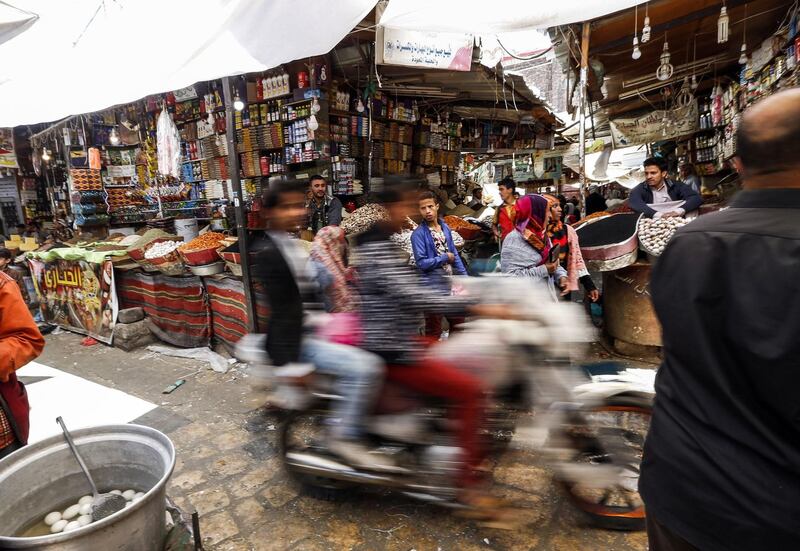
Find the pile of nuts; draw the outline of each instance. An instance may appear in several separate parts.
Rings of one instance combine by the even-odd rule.
[[[679,228],[691,222],[682,217],[673,217],[654,219],[643,217],[640,218],[638,228],[638,238],[640,243],[645,250],[655,256],[662,254],[667,244],[677,230]]]
[[[409,256],[409,264],[416,265],[411,242],[411,238],[413,231],[408,229],[405,229],[400,232],[392,234],[389,239],[392,242],[400,248]]]
[[[347,235],[360,233],[368,230],[378,222],[388,220],[388,211],[381,205],[369,203],[352,212],[350,216],[343,220],[340,226]]]
[[[161,258],[176,250],[183,242],[169,240],[156,243],[146,250],[144,258],[149,260]]]

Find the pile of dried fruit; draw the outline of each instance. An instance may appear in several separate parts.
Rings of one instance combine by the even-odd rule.
[[[457,230],[461,229],[470,230],[481,230],[480,226],[471,223],[461,218],[456,216],[449,215],[445,216],[444,220],[451,230]]]
[[[184,252],[198,251],[202,250],[219,248],[220,242],[226,237],[224,234],[215,232],[206,232],[191,241],[180,246],[180,250]]]

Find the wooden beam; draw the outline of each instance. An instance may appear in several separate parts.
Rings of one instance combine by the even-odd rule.
[[[720,11],[720,5],[715,4],[662,23],[651,26],[651,35],[655,37],[660,34],[670,30],[707,17],[718,16]],[[631,36],[629,34],[625,36],[610,42],[605,43],[596,47],[592,50],[592,54],[596,55],[611,50],[630,47]],[[729,12],[734,8],[746,4],[749,0],[727,0],[727,7]],[[629,7],[628,11],[632,11]]]

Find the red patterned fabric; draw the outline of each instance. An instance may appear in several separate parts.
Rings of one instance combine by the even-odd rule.
[[[246,302],[242,280],[238,278],[226,276],[220,277],[216,276],[203,278],[207,290],[211,314],[211,320],[214,338],[230,345],[235,344],[243,336],[248,333]],[[254,290],[256,303],[257,327],[265,328],[269,313],[265,294],[257,286]]]
[[[152,322],[164,334],[158,334],[160,338],[176,346],[189,347],[208,346],[212,335],[211,316],[207,295],[201,280],[198,276],[169,276],[139,272],[124,272],[118,271],[116,281],[117,291],[122,308],[142,307]]]
[[[0,407],[0,450],[10,445],[15,442],[15,437],[13,431],[6,415],[4,411]]]

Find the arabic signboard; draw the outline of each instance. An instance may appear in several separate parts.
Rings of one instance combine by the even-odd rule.
[[[698,117],[697,102],[693,101],[689,105],[670,111],[655,110],[646,115],[633,118],[619,118],[610,120],[611,132],[615,148],[646,144],[678,137],[695,132],[698,128]],[[669,120],[671,124],[664,123]]]
[[[114,283],[113,267],[110,260],[105,260],[100,264],[88,262],[84,260],[61,260],[45,261],[30,259],[28,261],[43,317],[46,322],[80,333],[88,335],[104,343],[111,344],[113,331],[118,311],[118,305]]]
[[[389,65],[394,65],[458,71],[470,71],[474,40],[472,35],[456,33],[439,33],[394,29],[390,27],[382,27],[382,48],[379,48],[379,56],[378,63]]]
[[[17,160],[14,150],[13,129],[9,128],[0,128],[0,168],[18,168]]]

